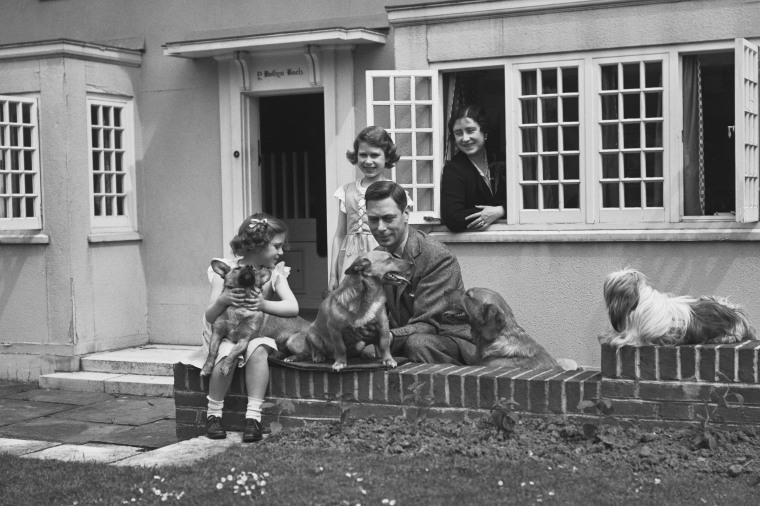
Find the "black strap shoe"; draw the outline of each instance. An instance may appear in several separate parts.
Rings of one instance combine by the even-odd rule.
[[[246,419],[246,424],[245,429],[243,433],[242,440],[244,442],[256,442],[262,440],[264,431],[260,422],[256,420],[248,418],[250,419]]]
[[[207,417],[206,428],[207,437],[210,439],[225,439],[227,434],[220,417],[212,415]]]

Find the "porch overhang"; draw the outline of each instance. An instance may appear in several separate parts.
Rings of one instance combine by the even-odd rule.
[[[189,58],[201,58],[218,57],[240,51],[248,52],[282,50],[296,50],[310,45],[325,46],[340,46],[366,44],[385,44],[387,36],[385,32],[363,28],[340,28],[333,28],[230,37],[213,38],[167,43],[163,45],[163,52],[165,56],[173,56]]]

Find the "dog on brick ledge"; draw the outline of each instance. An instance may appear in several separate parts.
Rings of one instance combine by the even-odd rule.
[[[750,325],[744,310],[722,298],[707,296],[696,297],[688,296],[677,296],[661,292],[652,286],[645,275],[634,269],[627,268],[608,274],[604,284],[604,297],[613,330],[599,337],[599,343],[616,346],[627,345],[671,345],[708,343],[721,344],[756,339],[754,330]]]
[[[572,359],[555,359],[519,325],[510,307],[502,296],[495,291],[485,288],[471,288],[463,292],[450,292],[446,294],[455,312],[446,314],[443,318],[465,320],[469,323],[476,348],[477,365],[483,365],[499,367],[506,366],[527,369],[553,369],[574,370],[580,369]]]

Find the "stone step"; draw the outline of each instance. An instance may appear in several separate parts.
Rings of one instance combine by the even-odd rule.
[[[186,358],[198,349],[198,346],[169,345],[146,345],[138,347],[106,352],[100,352],[85,356],[81,360],[81,370],[88,372],[158,376],[173,376],[173,364]]]
[[[160,375],[128,374],[121,374],[81,371],[79,372],[70,372],[54,373],[40,376],[39,381],[40,388],[75,391],[98,392],[143,396],[164,397],[173,397],[173,376]]]

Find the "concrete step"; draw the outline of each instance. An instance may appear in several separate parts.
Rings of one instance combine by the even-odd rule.
[[[114,394],[124,394],[142,396],[173,397],[173,376],[133,374],[119,374],[81,371],[79,372],[70,372],[54,373],[40,376],[39,381],[40,388],[75,391],[94,392],[102,392]]]
[[[158,376],[173,376],[173,364],[184,359],[197,350],[199,346],[167,345],[146,345],[138,347],[92,354],[81,358],[81,370],[88,372]]]

